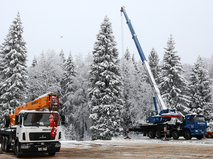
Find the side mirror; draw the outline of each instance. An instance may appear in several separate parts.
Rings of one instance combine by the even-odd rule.
[[[64,125],[65,123],[65,116],[63,114],[61,117],[61,124]]]
[[[19,120],[19,115],[16,115],[15,118],[15,125],[18,125],[20,123]]]

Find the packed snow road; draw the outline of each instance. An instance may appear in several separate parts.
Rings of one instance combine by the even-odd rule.
[[[196,140],[198,139],[186,140],[182,138],[178,140],[171,140],[173,139],[168,140],[150,139],[146,137],[142,137],[140,138],[136,138],[128,139],[118,138],[108,141],[62,141],[62,146],[61,151],[57,153],[54,157],[49,157],[48,154],[33,154],[25,155],[24,159],[25,158],[30,159],[30,158],[39,159],[72,159],[76,158],[80,159],[91,158],[89,159],[95,158],[93,159],[99,158],[126,159],[135,159],[139,158],[146,159],[158,159],[156,158],[165,159],[188,159],[209,158],[213,158],[213,150],[212,152],[213,144],[213,139],[208,139]],[[0,159],[9,159],[16,158],[13,152],[6,153],[4,152],[0,155]]]

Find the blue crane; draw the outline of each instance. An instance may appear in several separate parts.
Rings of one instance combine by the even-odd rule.
[[[124,7],[121,7],[121,13],[122,11],[125,17],[126,21],[126,22],[128,26],[137,49],[141,59],[143,63],[144,68],[149,78],[150,83],[153,91],[153,98],[155,109],[154,113],[153,111],[147,112],[147,118],[146,122],[151,123],[161,123],[167,121],[168,121],[172,118],[170,117],[181,117],[181,115],[176,113],[176,110],[174,109],[168,109],[163,101],[159,90],[153,76],[149,65],[147,61],[143,51],[139,42],[136,34],[131,23],[131,21],[128,17],[128,16]],[[158,109],[157,104],[158,103],[161,110],[159,113]]]

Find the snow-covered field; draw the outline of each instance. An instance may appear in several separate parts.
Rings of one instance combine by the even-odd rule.
[[[182,137],[181,136],[178,140],[174,140],[171,138],[165,140],[164,138],[160,139],[151,139],[147,137],[141,136],[140,135],[136,137],[134,136],[133,138],[131,135],[131,139],[125,139],[122,137],[114,138],[111,140],[105,140],[85,141],[61,141],[62,147],[71,148],[84,148],[84,149],[92,147],[96,144],[104,146],[108,146],[110,142],[110,144],[119,144],[120,146],[129,144],[146,143],[153,143],[172,144],[188,144],[189,146],[192,145],[208,145],[213,146],[213,137],[212,139],[206,138],[201,139],[203,140],[199,140],[195,138],[193,138],[190,140],[186,140]]]

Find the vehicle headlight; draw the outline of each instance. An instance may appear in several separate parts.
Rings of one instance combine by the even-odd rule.
[[[21,149],[29,149],[30,147],[30,145],[26,144],[22,144],[21,147]]]
[[[61,147],[61,143],[57,143],[56,142],[55,147]]]

